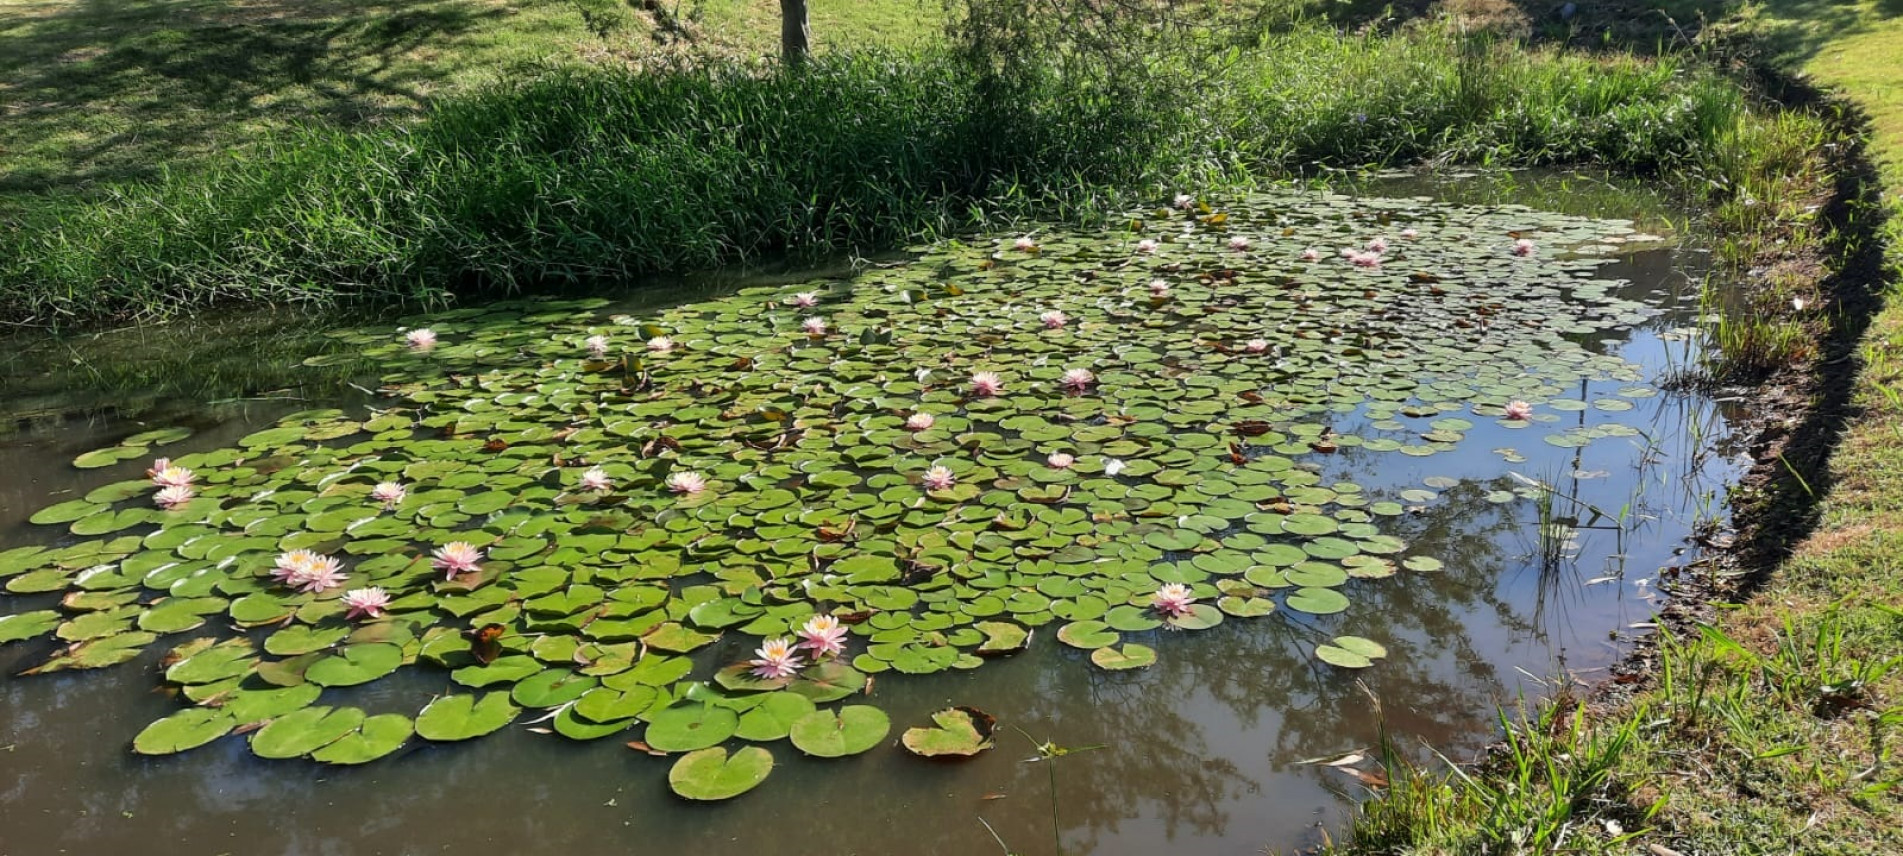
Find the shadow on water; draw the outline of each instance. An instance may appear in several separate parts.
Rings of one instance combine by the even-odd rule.
[[[411,746],[399,757],[353,769],[257,760],[234,738],[174,758],[140,759],[124,749],[139,725],[178,709],[154,689],[155,654],[105,672],[0,679],[0,744],[12,779],[0,787],[0,853],[135,852],[162,838],[177,852],[404,853],[456,851],[540,854],[692,849],[713,854],[1000,853],[1028,854],[1213,854],[1314,844],[1317,824],[1337,827],[1365,788],[1340,770],[1301,761],[1375,746],[1379,734],[1367,693],[1381,699],[1387,729],[1406,745],[1463,758],[1494,737],[1496,707],[1543,688],[1531,675],[1593,676],[1620,655],[1619,635],[1652,615],[1656,568],[1689,560],[1687,534],[1723,520],[1722,487],[1739,472],[1738,454],[1725,446],[1726,406],[1693,393],[1658,393],[1617,412],[1585,406],[1613,395],[1619,382],[1581,383],[1561,424],[1630,426],[1636,433],[1572,449],[1541,442],[1537,433],[1481,419],[1455,451],[1407,459],[1347,446],[1318,461],[1322,482],[1353,480],[1373,499],[1404,503],[1390,527],[1418,555],[1444,557],[1442,570],[1353,583],[1353,613],[1232,621],[1200,634],[1138,633],[1133,640],[1169,651],[1158,667],[1119,674],[1095,669],[1043,630],[1029,652],[967,672],[877,678],[875,700],[902,730],[948,704],[973,704],[999,716],[998,748],[964,763],[923,763],[894,749],[829,763],[777,746],[772,786],[721,806],[682,804],[662,784],[670,761],[601,742],[580,745],[521,726],[468,744]],[[10,349],[6,383],[38,392],[8,405],[12,434],[0,434],[0,548],[29,539],[24,516],[52,496],[85,491],[125,475],[70,468],[72,454],[187,415],[200,430],[180,450],[217,448],[292,409],[349,403],[350,382],[375,382],[366,367],[286,368],[325,350],[321,331],[286,336],[283,321],[258,320],[247,334],[194,327],[103,334],[106,345]],[[1671,248],[1631,252],[1593,275],[1628,280],[1619,296],[1652,304],[1658,314],[1589,342],[1657,374],[1690,357],[1683,336],[1703,273],[1703,253]],[[450,685],[444,674],[404,672],[349,698],[367,711],[414,710]],[[1392,653],[1379,667],[1358,674],[1320,664],[1310,653],[1330,636],[1377,631]],[[12,674],[46,655],[50,642],[0,647],[0,671]],[[62,360],[95,384],[80,402],[60,400]],[[1645,202],[1588,201],[1596,213],[1648,221]],[[1381,435],[1359,411],[1335,415],[1336,431]],[[1092,750],[1039,761],[1033,740]],[[664,299],[693,299],[733,286],[706,282]],[[134,358],[134,342],[147,342],[153,363]],[[743,657],[735,642],[710,656]],[[202,364],[204,378],[172,378]],[[148,385],[168,392],[134,399]]]

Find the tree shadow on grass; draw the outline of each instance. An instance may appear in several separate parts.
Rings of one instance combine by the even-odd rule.
[[[146,178],[291,125],[316,121],[355,124],[414,113],[467,59],[441,47],[514,12],[509,7],[456,0],[401,4],[369,0],[321,0],[304,4],[278,0],[248,5],[206,0],[159,4],[129,0],[81,0],[0,7],[0,192],[68,190],[96,182]]]

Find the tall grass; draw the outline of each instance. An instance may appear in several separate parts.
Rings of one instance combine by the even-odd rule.
[[[447,102],[415,125],[361,133],[310,132],[209,170],[115,189],[96,201],[35,200],[0,227],[0,320],[43,325],[107,315],[159,315],[227,299],[278,302],[378,295],[430,301],[483,292],[542,290],[775,256],[866,251],[1027,215],[1082,218],[1111,211],[1142,194],[1191,185],[1206,189],[1320,165],[1378,165],[1441,161],[1527,164],[1597,162],[1640,173],[1748,172],[1757,165],[1733,143],[1762,118],[1729,82],[1677,62],[1587,58],[1475,41],[1437,30],[1380,38],[1298,26],[1187,77],[1180,57],[1156,56],[1157,80],[1196,82],[1170,91],[1131,91],[1128,75],[1093,76],[1055,67],[1022,71],[1010,87],[996,87],[949,55],[833,55],[796,72],[714,63],[643,72],[604,68],[560,68]]]

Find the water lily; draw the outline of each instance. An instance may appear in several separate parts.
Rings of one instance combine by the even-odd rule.
[[[1355,265],[1359,267],[1370,268],[1375,268],[1380,266],[1382,262],[1382,258],[1380,254],[1376,252],[1357,252],[1350,256],[1350,261]]]
[[[154,461],[152,468],[147,471],[153,484],[160,487],[170,487],[191,485],[195,480],[195,473],[190,469],[175,465],[165,458],[161,458]]]
[[[820,337],[825,336],[828,330],[827,322],[822,318],[814,316],[802,319],[801,326],[803,331],[808,335],[814,337]]]
[[[1300,255],[1300,259],[1304,261],[1316,261],[1321,257],[1321,253],[1318,248],[1310,247],[1303,250]]]
[[[1516,400],[1508,403],[1504,409],[1504,414],[1507,419],[1526,421],[1532,419],[1533,415],[1532,407],[1528,402]]]
[[[1804,297],[1797,296],[1792,299],[1791,303],[1794,311],[1801,312],[1805,309],[1807,303]]]
[[[282,552],[277,558],[270,575],[278,582],[289,585],[296,585],[295,581],[304,575],[305,571],[320,558],[319,554],[305,549]]]
[[[189,485],[172,485],[161,488],[154,496],[155,503],[161,508],[167,510],[172,510],[192,500],[196,494],[194,489]]]
[[[1075,459],[1073,455],[1061,452],[1049,454],[1046,460],[1048,465],[1052,468],[1057,469],[1068,469],[1075,463]]]
[[[1258,338],[1247,341],[1244,346],[1245,351],[1256,354],[1263,353],[1269,350],[1270,344],[1267,339]]]
[[[672,492],[689,495],[699,494],[708,488],[708,481],[702,474],[692,471],[677,471],[669,474],[665,480],[666,487]]]
[[[1410,228],[1405,228],[1400,233],[1400,237],[1407,239],[1416,239],[1419,235],[1418,229]]]
[[[905,423],[906,428],[913,431],[923,431],[931,428],[935,422],[935,418],[931,413],[917,412],[908,417]]]
[[[801,292],[795,294],[790,301],[793,306],[800,308],[810,308],[816,306],[819,301],[818,295],[813,292]]]
[[[1066,388],[1075,392],[1081,392],[1086,390],[1097,381],[1093,372],[1086,368],[1073,368],[1064,372],[1060,379],[1061,384]]]
[[[350,590],[345,593],[341,600],[347,606],[346,619],[362,617],[374,618],[382,616],[391,600],[388,593],[379,586]]]
[[[1152,596],[1153,607],[1160,613],[1169,617],[1177,617],[1187,613],[1196,599],[1186,585],[1178,583],[1169,583],[1161,586]]]
[[[1522,238],[1515,241],[1511,251],[1513,255],[1523,257],[1532,255],[1536,249],[1535,243],[1529,239]]]
[[[597,492],[606,492],[612,489],[613,483],[605,470],[597,466],[587,470],[580,476],[579,487],[583,490]]]
[[[1153,239],[1142,239],[1135,245],[1136,252],[1145,254],[1154,253],[1159,246],[1157,241]]]
[[[1389,242],[1383,237],[1378,236],[1367,242],[1366,246],[1367,250],[1377,253],[1384,253],[1389,247]]]
[[[785,638],[773,638],[765,641],[761,647],[755,651],[758,658],[750,661],[751,673],[757,677],[770,680],[779,680],[794,677],[802,665],[791,644]]]
[[[1113,476],[1117,475],[1126,468],[1125,462],[1119,459],[1108,459],[1105,464],[1104,468],[1107,475]]]
[[[406,497],[407,491],[401,484],[394,482],[381,482],[376,485],[370,493],[370,497],[388,507],[401,503]]]
[[[843,652],[848,631],[834,615],[814,615],[795,634],[801,640],[796,647],[810,651],[816,661],[821,657],[837,655]]]
[[[673,350],[676,346],[675,341],[667,336],[657,336],[647,341],[646,346],[650,351],[658,353],[665,353]]]
[[[1152,298],[1159,299],[1167,297],[1170,291],[1170,285],[1166,280],[1160,279],[1152,280],[1148,285],[1149,290]]]
[[[1173,200],[1174,207],[1181,210],[1188,210],[1194,207],[1195,201],[1194,197],[1188,194],[1176,194]]]
[[[982,371],[971,374],[970,383],[972,394],[979,397],[987,397],[999,395],[1003,389],[1003,382],[997,373],[986,371]]]
[[[318,593],[342,586],[346,578],[340,560],[329,556],[317,555],[288,578],[287,583],[303,592],[310,593]]]
[[[1028,236],[1022,236],[1015,239],[1013,245],[1014,249],[1024,252],[1033,252],[1039,250],[1039,244],[1032,238]]]
[[[1252,240],[1245,236],[1237,235],[1229,238],[1228,243],[1228,248],[1235,251],[1247,251],[1252,245]]]
[[[1059,310],[1050,310],[1040,314],[1039,319],[1047,329],[1059,329],[1064,327],[1068,322],[1068,318],[1066,314]]]
[[[587,337],[584,343],[593,357],[600,358],[606,356],[609,346],[609,341],[606,336],[598,335]]]
[[[433,330],[426,328],[417,328],[409,331],[405,337],[407,345],[412,349],[421,351],[433,348],[437,343],[438,339],[437,335]]]
[[[922,478],[923,485],[929,490],[944,490],[953,486],[956,480],[953,472],[943,465],[935,465],[927,469]]]
[[[453,580],[458,573],[477,573],[480,569],[479,561],[483,558],[483,551],[468,542],[456,541],[434,550],[432,565],[435,569],[445,571],[446,579]]]

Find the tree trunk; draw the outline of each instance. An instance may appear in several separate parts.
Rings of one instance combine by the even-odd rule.
[[[790,66],[796,66],[802,63],[810,50],[810,33],[806,0],[781,0],[782,18],[782,52],[785,63]]]

